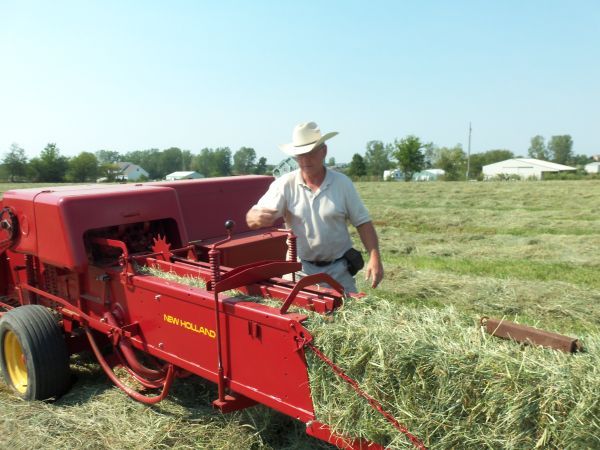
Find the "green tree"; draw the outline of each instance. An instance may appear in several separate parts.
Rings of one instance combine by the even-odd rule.
[[[267,171],[267,159],[264,157],[260,157],[258,162],[256,165],[255,170],[255,174],[260,175],[264,175]]]
[[[408,181],[412,180],[413,174],[418,172],[424,168],[425,162],[425,156],[421,149],[424,147],[419,138],[413,135],[409,135],[399,141],[395,140],[394,143],[395,150],[393,152],[393,156],[397,159],[399,167],[404,176],[404,180]]]
[[[108,182],[114,182],[118,173],[120,172],[119,166],[115,163],[105,163],[99,165],[98,172],[99,177],[104,178]]]
[[[25,177],[28,163],[24,148],[19,147],[17,143],[13,143],[10,148],[9,152],[5,156],[2,161],[5,168],[8,174],[8,178],[10,182],[21,180]]]
[[[552,136],[548,144],[548,151],[554,162],[561,164],[566,164],[570,162],[573,156],[573,152],[572,149],[573,145],[573,141],[570,135],[559,135],[555,136]]]
[[[584,166],[589,163],[593,162],[593,158],[591,156],[587,155],[580,154],[578,155],[574,155],[569,162],[570,165],[577,166]]]
[[[206,177],[210,176],[211,167],[211,163],[213,150],[209,148],[203,148],[198,155],[196,155],[192,161],[192,169],[205,176]]]
[[[117,162],[121,161],[121,157],[120,153],[116,151],[106,150],[101,150],[95,151],[95,155],[99,164],[113,164]]]
[[[87,152],[82,152],[77,156],[70,159],[68,169],[66,175],[66,179],[69,181],[78,182],[95,181],[99,173],[98,159],[93,153]]]
[[[383,144],[383,142],[374,140],[367,143],[367,148],[364,159],[368,175],[375,176],[382,178],[384,171],[389,169],[393,166],[390,160],[390,147]]]
[[[364,159],[360,154],[357,153],[353,155],[348,171],[348,175],[353,178],[357,178],[367,175],[367,170],[366,165]]]
[[[254,172],[256,167],[255,160],[256,162],[256,153],[254,149],[249,147],[241,147],[233,156],[233,172],[238,175],[246,174],[250,174]]]
[[[528,154],[530,158],[533,158],[543,160],[549,160],[549,153],[544,141],[544,137],[540,135],[535,135],[531,140],[530,146],[528,150]]]
[[[68,158],[60,155],[60,151],[55,143],[48,143],[46,147],[41,152],[39,157],[34,158],[30,161],[30,165],[33,174],[36,181],[45,182],[60,182],[64,181],[65,175],[68,168]]]
[[[232,174],[232,156],[231,151],[227,146],[222,148],[218,148],[214,151],[213,168],[214,166],[213,172],[215,174],[210,176],[228,176]]]
[[[437,168],[443,169],[445,172],[444,178],[449,181],[464,180],[466,169],[466,155],[462,149],[462,145],[457,145],[451,148],[443,147],[439,148],[437,154],[438,154],[435,166]]]
[[[192,170],[195,170],[207,177],[214,177],[231,175],[231,150],[227,147],[214,149],[204,148],[194,159],[192,163]]]
[[[424,168],[426,169],[435,168],[434,164],[437,159],[437,147],[431,142],[423,145],[422,149],[424,156]]]
[[[334,157],[330,157],[327,162],[326,165],[329,167],[334,167],[336,165],[336,161]]]
[[[182,169],[183,171],[187,171],[191,170],[191,165],[193,157],[193,156],[190,150],[182,150]]]
[[[159,163],[157,172],[159,173],[157,178],[164,179],[166,175],[178,171],[184,170],[184,165],[183,154],[182,150],[176,147],[171,147],[160,152]]]

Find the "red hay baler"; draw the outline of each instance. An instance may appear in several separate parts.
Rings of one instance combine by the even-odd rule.
[[[42,400],[62,395],[70,386],[69,355],[91,348],[108,377],[132,398],[149,404],[165,399],[174,378],[196,375],[218,384],[218,395],[213,405],[225,413],[260,403],[305,423],[308,434],[342,448],[382,448],[377,444],[337,434],[315,417],[304,349],[315,349],[310,332],[302,325],[307,315],[287,311],[291,305],[328,315],[343,303],[344,293],[340,285],[323,273],[296,280],[293,274],[300,269],[295,250],[295,237],[288,230],[276,229],[252,231],[245,226],[245,213],[273,181],[271,177],[246,176],[185,181],[116,185],[69,186],[5,191],[0,207],[0,308],[0,363],[6,383],[22,398]],[[144,267],[152,267],[168,273],[203,279],[206,287],[193,287],[148,274]],[[231,290],[281,301],[278,308],[257,302],[239,300]],[[122,367],[146,389],[136,391],[114,373],[116,367]],[[328,283],[333,289],[319,288],[316,283]]]

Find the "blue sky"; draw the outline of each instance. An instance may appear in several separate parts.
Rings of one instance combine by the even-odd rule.
[[[0,154],[4,154],[15,141],[33,157],[49,142],[56,142],[64,155],[103,149],[126,151],[176,146],[196,152],[205,147],[252,147],[273,164],[283,158],[276,145],[290,141],[294,124],[314,119],[324,131],[340,131],[330,143],[329,154],[339,162],[350,161],[353,153],[364,153],[367,140],[390,141],[411,134],[442,147],[460,143],[467,149],[468,123],[473,122],[472,153],[502,148],[525,156],[531,136],[572,135],[575,154],[600,154],[600,1],[299,1],[168,1],[0,1]]]

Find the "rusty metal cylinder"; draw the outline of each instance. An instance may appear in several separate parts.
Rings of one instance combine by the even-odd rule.
[[[481,319],[481,323],[485,328],[486,332],[494,336],[506,339],[510,339],[521,343],[538,345],[571,353],[582,350],[582,346],[578,339],[520,324],[505,320],[485,317]]]

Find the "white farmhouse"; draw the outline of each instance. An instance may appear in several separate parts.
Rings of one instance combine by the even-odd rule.
[[[148,172],[141,167],[135,164],[128,162],[117,162],[118,170],[115,177],[116,180],[127,181],[135,181],[139,180],[142,176],[148,178],[149,176]]]
[[[490,179],[504,175],[515,175],[523,179],[533,178],[538,179],[542,179],[544,173],[552,172],[575,171],[576,168],[543,160],[528,158],[513,158],[507,160],[483,166],[483,174],[485,179]]]
[[[293,171],[299,168],[299,167],[296,161],[293,157],[288,157],[280,162],[272,171],[273,176],[277,178],[285,174]]]
[[[585,167],[584,166],[586,172],[590,174],[596,174],[600,173],[600,162],[591,162],[593,163],[586,164]]]
[[[195,171],[177,171],[166,175],[165,180],[167,181],[184,180],[204,178],[205,177],[201,174]]]

